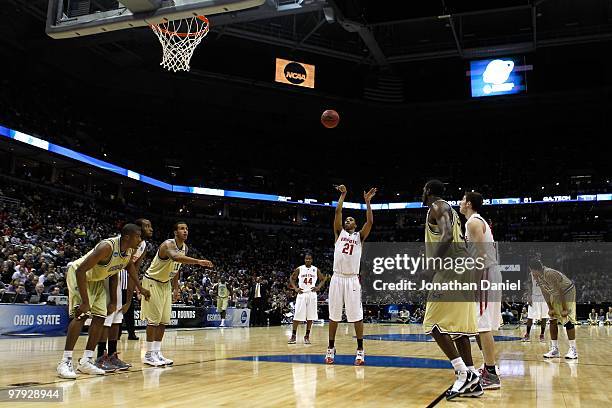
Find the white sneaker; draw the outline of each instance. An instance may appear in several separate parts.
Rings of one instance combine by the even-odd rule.
[[[576,348],[570,346],[570,347],[567,354],[565,355],[565,359],[576,359],[578,358],[578,354]]]
[[[104,375],[105,371],[101,369],[96,366],[94,361],[92,357],[87,359],[83,359],[79,360],[79,363],[77,369],[80,372],[85,374],[96,375]]]
[[[71,379],[76,379],[77,375],[74,370],[72,363],[72,359],[65,359],[61,361],[60,362],[57,367],[57,373],[60,378]]]
[[[148,365],[155,367],[164,366],[165,364],[163,361],[158,358],[156,352],[146,352],[144,357],[142,359],[142,363]]]
[[[548,358],[557,358],[561,356],[557,347],[550,347],[552,348],[548,352],[543,355],[543,357]]]
[[[365,354],[364,350],[358,350],[357,349],[356,354],[354,365],[359,366],[364,365],[365,363]]]
[[[328,348],[326,353],[325,362],[327,364],[332,364],[334,363],[335,355],[335,348]]]
[[[161,351],[157,351],[159,352],[156,352],[156,357],[166,365],[171,365],[173,364],[173,360],[165,358],[162,354]]]

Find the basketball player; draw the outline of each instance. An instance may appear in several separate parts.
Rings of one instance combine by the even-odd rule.
[[[429,291],[423,324],[423,328],[426,334],[430,334],[451,362],[456,374],[456,380],[446,393],[446,399],[451,400],[459,396],[471,396],[476,397],[482,395],[483,391],[478,373],[473,366],[469,337],[477,334],[478,323],[475,302],[467,300],[450,302],[439,300],[444,298],[436,291]],[[467,256],[467,252],[463,255],[457,252],[465,242],[461,232],[461,223],[458,215],[448,202],[444,201],[441,197],[445,190],[444,184],[437,180],[431,180],[425,184],[423,191],[423,204],[429,208],[427,213],[425,231],[426,253],[427,258],[444,258],[455,252],[460,256]],[[433,277],[433,282],[444,282],[448,277],[447,271],[436,271]]]
[[[466,240],[475,251],[475,255],[484,259],[484,268],[481,279],[501,284],[502,278],[499,266],[497,249],[490,226],[479,213],[483,203],[482,194],[475,192],[467,192],[460,203],[460,212],[468,219],[465,226]],[[502,325],[501,306],[501,293],[497,291],[479,291],[479,301],[477,307],[478,329],[478,344],[483,354],[484,366],[479,372],[483,389],[500,389],[501,383],[496,371],[495,356],[495,344],[492,331],[497,329]]]
[[[311,344],[309,336],[312,326],[314,320],[318,320],[317,303],[317,296],[326,279],[319,269],[312,265],[313,259],[312,255],[306,254],[304,260],[304,264],[294,270],[290,277],[290,287],[297,292],[295,307],[295,315],[293,321],[293,329],[291,337],[287,344],[296,344],[296,338],[298,325],[307,320],[307,326],[306,333],[304,337],[304,344]],[[296,277],[299,281],[296,287],[295,281]],[[319,283],[317,286],[317,279]]]
[[[146,338],[146,353],[142,360],[144,364],[155,366],[172,365],[173,361],[164,357],[161,352],[161,347],[166,325],[170,324],[173,296],[177,301],[180,295],[178,285],[180,268],[182,264],[193,264],[210,268],[214,267],[210,261],[192,258],[187,256],[187,246],[185,242],[188,237],[188,225],[181,221],[174,224],[174,239],[168,239],[161,244],[151,264],[145,274],[143,281],[143,287],[149,289],[151,293],[151,298],[141,303],[141,319],[147,320]]]
[[[373,188],[363,194],[367,209],[366,222],[360,231],[356,231],[357,225],[353,217],[347,217],[343,226],[342,221],[342,207],[347,191],[344,185],[336,187],[341,193],[335,212],[334,223],[335,245],[333,269],[333,275],[331,279],[329,291],[329,342],[325,360],[326,364],[333,364],[335,356],[335,337],[338,325],[342,318],[343,306],[346,310],[347,321],[354,324],[357,341],[357,350],[354,364],[359,366],[365,364],[365,355],[363,347],[363,309],[361,299],[361,286],[359,278],[360,262],[362,250],[362,245],[370,233],[373,223],[373,215],[370,202],[378,189]]]
[[[226,284],[225,278],[221,277],[219,283],[215,285],[217,290],[217,310],[221,316],[221,322],[220,327],[225,327],[225,323],[226,311],[228,307],[228,301],[231,294],[231,290]]]
[[[576,314],[576,292],[574,283],[562,273],[553,269],[544,266],[540,259],[534,258],[529,261],[529,269],[538,283],[541,289],[549,309],[550,325],[551,347],[550,351],[544,354],[544,358],[551,358],[560,357],[558,346],[558,331],[557,320],[560,320],[562,324],[566,329],[569,342],[569,350],[565,357],[567,359],[578,359],[578,354],[576,348],[575,334]]]
[[[130,308],[134,290],[135,282],[130,279],[126,270],[122,270],[119,274],[119,284],[117,288],[117,310],[106,318],[104,322],[104,330],[100,341],[98,344],[98,358],[95,364],[100,368],[126,370],[130,368],[131,364],[123,362],[118,356],[117,349],[117,343],[119,339],[124,314],[127,313]],[[132,258],[137,272],[139,271],[144,258],[143,255],[146,249],[146,239],[151,239],[153,232],[152,224],[149,220],[140,218],[134,222],[141,228],[141,236],[142,240]],[[126,291],[125,299],[122,299],[123,290]],[[107,346],[107,338],[108,340],[108,349]]]
[[[132,254],[141,242],[141,228],[134,224],[127,224],[122,228],[120,236],[103,240],[84,256],[69,264],[66,280],[69,291],[70,314],[73,318],[68,327],[64,356],[57,368],[57,373],[61,378],[76,379],[77,375],[73,368],[72,362],[73,350],[82,328],[88,316],[92,317],[86,348],[77,368],[80,373],[102,375],[106,372],[95,366],[93,359],[95,347],[102,332],[104,319],[115,311],[117,302],[116,298],[118,281],[116,273],[127,268],[131,279],[138,280],[137,273],[132,260]],[[110,299],[107,299],[104,282],[105,278],[109,278],[110,294]],[[147,299],[150,295],[149,291],[140,287],[138,282],[138,287]]]
[[[545,338],[544,336],[549,309],[546,303],[540,287],[532,274],[530,274],[531,278],[531,302],[528,306],[528,314],[526,332],[522,340],[524,342],[530,342],[530,333],[532,326],[534,320],[540,320],[540,325],[541,329],[539,339],[540,342],[544,342]]]

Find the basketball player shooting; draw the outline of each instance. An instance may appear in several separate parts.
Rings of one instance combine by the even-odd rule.
[[[334,223],[335,245],[333,269],[333,275],[331,279],[329,291],[329,343],[324,363],[333,364],[335,356],[335,337],[338,325],[342,318],[342,309],[346,308],[347,321],[354,324],[357,341],[357,347],[355,365],[365,365],[365,355],[363,347],[363,309],[361,299],[361,285],[359,279],[360,260],[362,251],[362,244],[370,233],[373,223],[373,215],[370,202],[376,193],[377,189],[373,188],[363,194],[367,209],[366,222],[360,231],[356,232],[357,225],[353,217],[347,217],[343,226],[342,221],[342,206],[348,190],[343,184],[336,188],[341,194],[335,212]]]

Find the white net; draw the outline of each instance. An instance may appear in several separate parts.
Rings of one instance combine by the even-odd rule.
[[[152,30],[157,36],[162,46],[162,62],[159,64],[166,69],[174,72],[190,70],[190,60],[196,48],[209,31],[209,23],[205,16],[193,16],[195,17],[181,20],[169,21],[165,23],[151,25]]]

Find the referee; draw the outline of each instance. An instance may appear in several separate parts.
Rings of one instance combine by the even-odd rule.
[[[119,275],[119,284],[121,289],[122,297],[120,297],[124,300],[124,304],[126,304],[129,296],[130,298],[129,307],[127,311],[124,315],[124,321],[125,327],[128,333],[128,340],[139,340],[135,333],[134,308],[134,303],[133,299],[134,295],[134,291],[132,289],[132,293],[128,293],[128,286],[129,276],[127,270],[122,270]],[[121,336],[121,331],[119,336]]]

